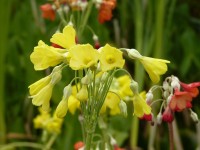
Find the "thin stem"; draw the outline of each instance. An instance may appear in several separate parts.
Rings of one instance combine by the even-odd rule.
[[[169,137],[170,150],[174,150],[174,141],[173,128],[172,123],[168,123]]]
[[[4,146],[0,146],[0,148],[1,150],[5,150],[12,149],[16,147],[29,147],[37,149],[42,149],[45,147],[43,145],[35,143],[29,142],[15,142],[8,144]]]
[[[90,150],[91,149],[91,145],[92,141],[93,133],[89,132],[87,132],[86,141],[86,145],[85,150]]]
[[[50,150],[51,147],[55,141],[57,137],[57,134],[53,134],[45,146],[44,150]]]

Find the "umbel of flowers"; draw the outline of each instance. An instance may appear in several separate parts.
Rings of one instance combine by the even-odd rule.
[[[125,61],[123,58],[123,52],[126,52],[130,58],[141,62],[153,82],[158,82],[161,75],[167,71],[167,67],[166,63],[170,61],[142,56],[136,49],[120,49],[113,47],[108,44],[95,50],[91,44],[76,44],[75,40],[76,32],[72,25],[68,25],[64,28],[62,33],[55,33],[50,40],[57,47],[49,46],[42,41],[39,41],[30,57],[31,60],[34,65],[35,70],[43,70],[53,66],[52,73],[29,86],[30,92],[30,96],[34,105],[39,106],[45,111],[50,110],[50,101],[54,86],[62,79],[62,71],[65,67],[69,67],[75,71],[75,77],[63,90],[63,95],[61,100],[56,109],[55,114],[58,118],[63,118],[66,114],[68,110],[73,113],[74,113],[76,109],[79,109],[83,117],[84,135],[85,142],[84,140],[86,150],[90,150],[92,146],[91,143],[98,119],[99,115],[109,109],[111,114],[121,113],[125,115],[127,114],[125,101],[130,100],[133,104],[134,110],[133,114],[140,118],[146,115],[147,116],[151,114],[151,108],[147,103],[141,94],[139,94],[137,82],[133,80],[130,74],[123,68]],[[123,72],[127,75],[116,78],[115,75],[119,71]]]

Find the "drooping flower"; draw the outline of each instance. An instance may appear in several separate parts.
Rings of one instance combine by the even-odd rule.
[[[170,63],[170,61],[162,59],[159,59],[143,56],[136,50],[134,49],[126,49],[127,52],[129,57],[133,59],[138,59],[143,65],[149,76],[151,80],[155,83],[159,82],[160,79],[160,75],[162,75],[166,73],[167,69],[167,67],[166,63]]]
[[[39,45],[35,47],[33,52],[30,56],[31,61],[34,65],[35,70],[43,70],[51,66],[54,66],[60,64],[61,62],[66,60],[66,56],[63,54],[67,51],[61,50],[63,49],[56,48],[46,45],[43,41],[39,41],[38,44]]]
[[[80,101],[75,98],[76,97],[71,95],[68,100],[68,109],[71,114],[75,114],[75,111],[80,108]]]
[[[64,48],[68,49],[76,44],[75,40],[76,32],[72,25],[68,25],[66,26],[65,26],[62,33],[55,33],[50,40],[51,42],[60,46]]]
[[[120,68],[122,68],[124,65],[125,61],[122,56],[122,52],[116,48],[114,47],[112,47],[108,44],[105,45],[105,46],[99,49],[100,53],[100,64],[102,71],[106,71],[111,70],[117,67]]]
[[[112,11],[116,6],[116,0],[103,0],[100,6],[98,17],[98,19],[100,23],[105,23],[103,22],[107,21],[111,20],[112,16]]]
[[[110,111],[111,116],[112,115],[120,114],[120,110],[119,106],[120,100],[118,96],[114,93],[112,92],[108,92],[105,100],[101,110],[101,113],[104,113],[108,107]]]
[[[186,84],[182,82],[180,82],[180,84],[184,91],[188,92],[188,94],[189,92],[192,97],[196,97],[199,93],[199,89],[198,88],[196,88],[200,86],[200,82],[196,82],[188,84]]]
[[[99,58],[99,53],[89,44],[78,45],[80,44],[76,45],[70,48],[69,51],[71,58],[69,64],[70,67],[74,70],[80,70],[86,68],[88,68],[94,66],[97,62]]]
[[[191,94],[185,91],[180,91],[177,89],[175,89],[174,95],[172,97],[169,104],[170,109],[172,109],[174,111],[182,111],[184,109],[192,106],[191,101],[192,101],[192,97]]]
[[[155,83],[159,82],[160,78],[160,74],[161,75],[165,74],[167,70],[167,66],[166,63],[170,63],[170,61],[165,60],[161,59],[157,59],[143,56],[140,60],[140,61],[143,65],[149,76],[151,80]]]
[[[49,75],[45,77],[32,84],[27,88],[29,88],[29,92],[31,96],[35,95],[43,88],[50,83],[51,77],[50,75]]]
[[[135,94],[133,98],[134,112],[133,114],[140,118],[144,116],[144,115],[148,115],[151,114],[151,107],[147,104],[145,100],[140,94],[136,93]]]
[[[52,21],[56,20],[55,19],[55,15],[56,15],[55,11],[52,6],[51,4],[47,3],[48,4],[41,5],[40,8],[42,12],[42,17],[46,19],[50,19]]]
[[[165,110],[162,115],[162,120],[166,122],[170,123],[174,120],[174,116],[173,112],[168,105],[165,109]]]

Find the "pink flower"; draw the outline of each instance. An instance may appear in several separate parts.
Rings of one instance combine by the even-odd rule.
[[[162,115],[162,120],[166,122],[170,123],[174,120],[174,116],[173,112],[170,108],[168,105]]]
[[[51,4],[47,3],[48,4],[41,5],[40,8],[42,12],[42,17],[46,19],[50,19],[52,21],[56,20],[55,19],[55,12]]]
[[[172,109],[174,111],[181,111],[186,108],[190,108],[192,106],[191,101],[192,101],[192,97],[190,93],[185,91],[180,91],[177,89],[175,89],[174,95],[172,97],[169,104],[170,109]]]

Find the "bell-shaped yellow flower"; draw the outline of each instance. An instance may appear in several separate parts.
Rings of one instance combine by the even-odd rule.
[[[49,132],[51,133],[55,133],[59,134],[61,132],[62,122],[63,124],[63,119],[59,118],[55,115],[55,112],[53,116],[51,119],[47,120],[44,128]]]
[[[47,85],[36,94],[37,95],[32,96],[33,99],[32,100],[33,105],[40,106],[42,105],[42,109],[46,111],[50,110],[49,109],[49,104],[50,106],[49,102],[52,94],[53,86],[52,84],[49,84]]]
[[[149,75],[150,79],[155,83],[159,82],[160,78],[160,74],[161,75],[165,74],[167,70],[167,66],[166,63],[170,63],[170,61],[165,60],[161,59],[157,59],[143,56],[144,57],[142,57],[139,59],[140,61],[143,65],[145,69]]]
[[[86,68],[88,68],[96,64],[98,60],[99,56],[99,53],[89,44],[84,44],[82,45],[76,45],[69,49],[69,52],[71,57],[69,65],[73,70],[80,70]]]
[[[64,48],[68,49],[76,44],[75,40],[75,36],[76,34],[75,29],[70,25],[68,25],[64,27],[63,32],[64,33],[55,33],[50,40],[51,42],[63,47]]]
[[[131,79],[130,78],[128,75],[125,75],[118,77],[117,80],[119,84],[119,89],[118,90],[119,94],[122,99],[126,99],[126,97],[132,97],[133,95],[133,93],[131,89],[130,88]]]
[[[43,88],[48,84],[50,83],[51,77],[50,75],[47,76],[37,81],[29,86],[29,92],[31,96],[35,95]]]
[[[58,118],[62,118],[67,114],[68,106],[68,100],[64,99],[62,99],[58,105],[56,109],[56,112],[55,112]]]
[[[40,114],[36,116],[33,120],[34,128],[39,129],[40,127],[40,129],[44,128],[45,121],[50,119],[51,117],[49,113],[45,111],[42,111],[42,109],[39,109],[40,113]]]
[[[51,66],[53,66],[57,65],[63,61],[65,61],[66,58],[64,54],[65,50],[58,50],[58,48],[56,48],[46,45],[43,41],[39,41],[38,44],[39,45],[35,47],[33,52],[30,56],[31,61],[34,65],[34,69],[37,70],[43,70]]]
[[[134,115],[135,115],[140,118],[141,116],[142,118],[145,113],[147,115],[151,113],[151,108],[146,102],[140,94],[136,93],[133,98],[134,111]]]
[[[99,49],[100,53],[100,64],[102,71],[106,71],[114,69],[115,67],[122,68],[124,65],[125,61],[122,56],[122,52],[116,48],[114,47],[112,47],[108,44],[105,45],[105,46]]]
[[[87,86],[86,85],[82,85],[82,87],[77,94],[76,97],[79,101],[87,101],[88,99],[88,93]]]
[[[101,113],[105,113],[107,107],[108,108],[110,109],[110,114],[113,115],[120,114],[120,110],[119,106],[120,100],[118,96],[114,93],[112,92],[108,92],[108,93],[105,100],[100,112]]]
[[[75,98],[75,97],[71,95],[68,100],[68,109],[71,114],[75,114],[75,111],[80,108],[80,101]]]

